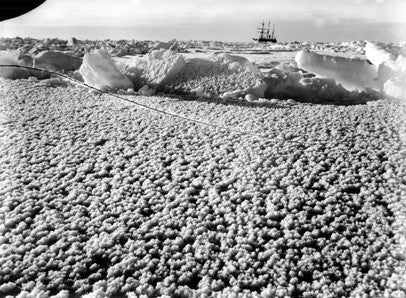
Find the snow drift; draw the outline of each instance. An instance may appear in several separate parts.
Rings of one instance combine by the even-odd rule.
[[[213,54],[207,58],[209,59],[207,60],[212,61],[218,63],[221,65],[227,65],[230,70],[238,72],[247,69],[254,73],[259,74],[261,74],[261,71],[246,58],[241,56],[226,54],[228,53],[224,53],[220,54]]]
[[[378,94],[370,90],[367,92],[349,91],[340,84],[337,84],[333,78],[320,78],[308,73],[304,73],[300,71],[292,72],[287,72],[277,68],[269,70],[267,77],[264,79],[267,84],[267,88],[265,94],[265,98],[293,99],[297,101],[317,103],[353,104],[360,103],[364,103],[369,100],[378,98]]]
[[[351,58],[323,55],[303,50],[296,55],[295,60],[298,66],[298,67],[322,77],[329,78],[333,78],[345,88],[351,91],[356,90],[364,91],[370,88],[378,90],[382,89],[382,86],[378,80],[376,80],[377,76],[377,70],[375,66],[371,64],[366,60],[358,58]]]
[[[130,61],[126,60],[120,60],[125,64],[121,66],[122,72],[131,79],[136,89],[137,89],[146,84],[149,84],[155,86],[162,86],[169,83],[175,79],[181,70],[186,64],[184,59],[181,55],[169,50],[160,49],[152,52],[144,57],[139,58],[139,57],[132,58]]]
[[[188,60],[174,81],[166,87],[168,89],[186,93],[195,92],[198,94],[202,94],[206,97],[210,96],[226,98],[235,98],[250,93],[258,97],[263,97],[267,85],[263,81],[264,75],[260,72],[258,68],[243,57],[226,54],[213,54],[203,58],[195,58]]]
[[[171,50],[160,49],[152,52],[143,57],[123,58],[115,58],[119,71],[130,78],[137,90],[146,85],[169,92],[193,93],[199,96],[209,97],[213,96],[226,98],[235,97],[249,93],[257,97],[263,97],[267,85],[262,81],[263,75],[259,69],[245,58],[243,57],[226,54],[216,54],[210,55],[204,58],[196,58],[186,61],[182,55]]]
[[[83,62],[80,68],[80,72],[83,77],[85,83],[89,85],[102,90],[119,89],[128,89],[133,88],[132,82],[124,75],[119,72],[111,57],[105,52],[101,50],[97,50],[92,53],[89,53],[84,56]]]

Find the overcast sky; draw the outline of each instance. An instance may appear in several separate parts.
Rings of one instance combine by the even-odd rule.
[[[276,24],[276,36],[281,41],[308,40],[333,41],[370,39],[395,42],[406,40],[406,0],[232,0],[47,0],[44,4],[23,16],[0,23],[0,35],[6,37],[19,36],[24,37],[29,36],[39,38],[48,37],[101,39],[108,38],[112,39],[167,40],[174,38],[181,40],[197,39],[202,40],[248,41],[257,36],[256,28],[262,20],[269,21]]]

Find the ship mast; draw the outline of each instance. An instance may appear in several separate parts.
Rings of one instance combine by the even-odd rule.
[[[265,22],[263,21],[261,25],[262,25],[262,27],[257,29],[261,31],[259,31],[260,33],[260,39],[263,39],[264,37],[265,26]]]
[[[269,32],[270,34],[270,22],[268,22],[268,26],[266,38],[269,39],[270,35]]]

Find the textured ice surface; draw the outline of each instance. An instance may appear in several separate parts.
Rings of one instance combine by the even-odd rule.
[[[29,56],[21,56],[20,51],[0,51],[0,65],[13,65],[32,66],[32,59],[29,58]],[[6,67],[0,67],[0,77],[11,79],[20,79],[27,78],[33,74],[33,72],[25,69],[12,68]]]
[[[168,42],[165,42],[159,41],[155,43],[154,42],[151,46],[151,48],[158,50],[160,49],[169,50],[177,50],[178,48],[178,43],[175,38],[172,40]]]
[[[391,47],[385,44],[367,43],[366,50],[366,56],[378,69],[378,79],[383,85],[383,90],[387,95],[401,99],[406,99],[406,54],[404,50],[398,47]]]
[[[228,65],[229,69],[238,71],[242,69],[248,69],[254,73],[261,74],[261,71],[246,58],[241,56],[226,54],[228,53],[224,53],[220,54],[213,54],[208,57],[208,60],[211,61],[224,65]]]
[[[203,88],[204,87],[199,86],[199,87],[195,88],[197,89],[191,90],[191,93],[196,95],[198,97],[205,98],[209,98],[210,96],[210,94],[206,93]]]
[[[399,135],[406,126],[405,110],[398,101],[389,100],[354,106],[287,104],[277,100],[267,106],[248,104],[221,104],[217,102],[176,100],[160,97],[130,97],[136,101],[166,111],[241,130],[258,132],[257,136],[244,135],[163,116],[105,95],[98,96],[73,88],[39,88],[36,82],[0,79],[0,190],[0,296],[16,295],[23,290],[37,298],[66,291],[64,297],[76,297],[94,291],[94,297],[121,297],[130,292],[139,297],[404,297],[405,283],[397,276],[405,266],[404,256],[395,249],[399,239],[404,236],[404,152]],[[301,76],[295,74],[290,79],[296,83]]]
[[[401,99],[406,99],[406,56],[401,54],[396,60],[393,64],[392,72],[389,72],[390,76],[388,76],[388,80],[384,83],[384,92],[389,95]]]
[[[402,52],[397,59],[395,65],[396,63],[396,68],[398,72],[398,74],[404,78],[406,78],[406,51],[404,52]]]
[[[401,99],[406,99],[406,56],[405,49],[397,46],[393,46],[383,43],[367,42],[365,49],[365,54],[369,61],[371,61],[378,70],[378,80],[383,86],[383,90],[387,95]]]
[[[300,101],[316,103],[326,103],[349,104],[361,103],[375,98],[379,95],[371,90],[367,92],[350,91],[344,88],[341,84],[337,84],[333,78],[324,78],[316,77],[312,74],[306,73],[302,73],[301,71],[291,72],[284,71],[278,68],[274,68],[269,71],[267,77],[264,79],[267,84],[267,88],[265,94],[265,98],[293,99]]]
[[[43,51],[34,57],[34,63],[35,67],[59,72],[63,72],[74,71],[79,69],[82,63],[82,59],[78,57],[74,57],[61,52],[53,51]]]
[[[387,95],[400,99],[406,99],[406,82],[404,81],[393,79],[391,79],[384,83],[384,91]]]
[[[184,59],[181,55],[169,50],[160,49],[152,52],[141,58],[137,57],[127,60],[121,60],[121,62],[125,64],[123,71],[133,82],[137,89],[146,84],[157,85],[164,85],[169,83],[175,79],[178,74],[185,65],[186,64]]]
[[[199,88],[200,91],[211,96],[229,98],[231,93],[235,94],[240,93],[251,93],[258,97],[264,97],[265,86],[262,80],[264,76],[256,66],[243,57],[226,54],[214,54],[203,57],[189,59],[186,64],[179,73],[176,79],[167,88],[169,89],[188,93]]]
[[[296,55],[295,59],[299,67],[305,70],[316,74],[322,77],[333,78],[344,87],[349,90],[366,90],[368,87],[371,88],[380,90],[382,87],[380,83],[376,80],[377,76],[377,69],[366,60],[358,58],[349,58],[336,56],[322,55],[315,53],[302,50]]]
[[[149,96],[153,95],[156,91],[156,90],[152,88],[147,85],[145,85],[138,90],[139,94],[147,96]]]
[[[383,63],[387,62],[391,62],[395,61],[398,54],[399,49],[394,47],[390,47],[389,45],[383,43],[369,42],[370,41],[366,42],[365,51],[365,55],[370,62],[376,66],[378,66]]]
[[[87,84],[100,89],[126,89],[133,88],[132,82],[124,75],[119,72],[111,57],[105,52],[101,50],[97,50],[92,53],[89,53],[84,56],[83,63],[80,68],[80,73],[81,73],[86,84]]]
[[[20,52],[25,54],[0,54],[3,63],[32,66],[33,55],[35,59],[35,66],[66,73],[76,79],[83,80],[78,68],[81,56],[95,49],[104,49],[112,55],[125,57],[110,58],[107,53],[97,54],[109,71],[100,67],[96,70],[87,72],[87,80],[93,80],[94,85],[105,89],[116,88],[131,89],[127,75],[137,91],[146,84],[148,89],[167,92],[191,93],[200,97],[243,98],[248,94],[258,98],[293,98],[298,101],[317,102],[342,102],[362,98],[362,102],[369,95],[376,95],[368,88],[383,91],[385,82],[392,80],[384,87],[391,94],[403,94],[398,90],[403,86],[406,71],[405,56],[400,45],[361,41],[337,43],[297,42],[267,46],[250,43],[237,43],[194,41],[180,42],[171,41],[167,43],[144,41],[85,41],[73,40],[69,42],[56,39],[39,40],[15,38],[17,39],[3,39],[0,48],[18,48]],[[49,74],[6,68],[2,68],[0,75],[9,78],[27,78],[31,76],[46,78]],[[294,60],[295,52],[302,49],[315,51],[319,53],[301,52],[296,55],[300,70]],[[367,59],[351,59],[355,55],[361,56],[365,52]],[[271,75],[265,78],[265,74],[272,69]],[[81,72],[90,65],[84,63]],[[311,73],[318,74],[319,78],[313,78]],[[310,72],[302,74],[301,69]],[[278,76],[278,70],[283,73]]]
[[[404,81],[406,80],[406,53],[402,53],[397,57],[395,61],[393,61],[390,65],[391,69],[390,75],[392,76],[389,78],[393,78]]]

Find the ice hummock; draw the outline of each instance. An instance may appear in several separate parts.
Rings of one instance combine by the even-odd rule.
[[[150,45],[152,49],[157,50],[163,49],[164,50],[170,50],[174,51],[178,50],[178,43],[176,39],[172,39],[171,41],[167,42],[165,42],[159,41]]]
[[[231,55],[223,53],[221,54],[213,54],[199,58],[192,58],[186,61],[186,64],[179,73],[175,80],[170,84],[166,86],[168,89],[186,93],[198,91],[206,97],[237,98],[249,93],[259,97],[263,97],[266,85],[263,81],[264,74],[254,65],[245,58],[240,56]]]
[[[167,84],[176,79],[177,76],[186,63],[184,59],[181,55],[170,50],[160,49],[151,52],[143,57],[136,57],[129,60],[119,60],[122,64],[121,71],[132,80],[136,89],[147,84],[155,86],[161,86]]]
[[[86,54],[83,59],[83,62],[80,68],[80,72],[83,77],[85,83],[91,86],[102,90],[119,89],[128,89],[133,88],[133,83],[124,75],[119,72],[117,67],[112,59],[109,54],[101,50],[96,50],[96,51]]]
[[[365,91],[372,89],[382,91],[390,96],[403,99],[405,98],[406,91],[405,87],[406,83],[406,59],[405,50],[397,46],[382,43],[372,42],[366,42],[365,49],[365,55],[367,59],[339,57],[319,54],[302,50],[295,57],[298,67],[324,78],[332,78],[338,83],[342,84],[342,86],[351,91],[356,90]]]
[[[402,99],[406,99],[406,82],[404,81],[399,80],[395,79],[391,79],[384,83],[384,92],[388,95],[395,98]]]
[[[55,51],[48,51],[50,50],[41,52],[34,57],[34,63],[35,67],[36,67],[53,71],[61,72],[65,72],[74,71],[79,69],[82,63],[82,58],[72,56],[61,52]]]
[[[383,91],[390,96],[401,99],[406,99],[406,48],[382,43],[372,42],[367,42],[365,50],[365,54],[369,61],[371,61],[378,70],[378,79],[383,86]]]
[[[27,55],[22,55],[18,50],[10,51],[0,51],[0,65],[10,65],[25,66],[32,67],[32,58]],[[0,67],[0,77],[11,79],[25,79],[33,75],[41,77],[45,75],[31,70],[21,68],[7,67]]]
[[[373,98],[377,91],[383,91],[392,97],[404,98],[406,77],[406,49],[400,45],[372,42],[330,43],[292,43],[270,49],[248,43],[236,45],[231,43],[190,41],[185,43],[172,41],[167,43],[115,41],[94,42],[70,41],[67,52],[65,44],[57,40],[48,40],[38,43],[31,40],[17,51],[4,51],[0,53],[0,63],[7,65],[36,66],[59,72],[63,72],[82,81],[82,76],[89,85],[103,89],[134,89],[138,90],[143,87],[141,94],[149,94],[156,91],[190,93],[200,97],[211,97],[227,99],[258,98],[292,98],[298,101],[323,102],[356,100],[369,95]],[[2,67],[0,71],[0,76],[17,79],[33,76],[42,79],[50,76],[45,73],[7,67]],[[306,49],[296,54],[296,62],[292,60],[294,53],[280,56],[275,60],[276,51],[296,51]],[[80,69],[75,71],[82,61],[80,57],[95,48],[110,49],[111,54],[97,50],[86,55]],[[331,55],[363,55],[367,56],[363,58],[345,58]],[[111,58],[110,54],[118,55],[117,51],[127,56]],[[128,55],[144,54],[143,57]]]
[[[367,58],[373,65],[378,66],[386,62],[393,63],[391,62],[395,61],[399,53],[399,51],[398,47],[390,46],[387,44],[367,41],[366,43],[365,50],[365,55]]]
[[[325,78],[317,77],[312,74],[303,72],[299,70],[295,71],[285,71],[277,67],[270,70],[264,80],[267,84],[267,88],[265,94],[265,98],[292,99],[303,102],[320,103],[349,104],[364,103],[372,99],[376,99],[379,97],[378,93],[371,90],[360,92],[357,90],[349,91],[340,84],[339,84],[332,78]]]
[[[262,74],[260,70],[252,63],[246,58],[241,56],[235,55],[231,55],[227,53],[223,53],[219,54],[213,54],[208,57],[208,60],[211,61],[218,63],[222,65],[227,65],[230,70],[235,70],[236,72],[247,69],[254,73],[259,75]]]
[[[183,93],[190,93],[195,94],[200,97],[209,97],[213,96],[222,98],[239,97],[249,93],[257,97],[263,97],[267,85],[261,80],[264,76],[260,70],[246,58],[239,56],[222,53],[223,54],[213,54],[200,58],[194,58],[187,60],[180,54],[171,50],[160,49],[152,52],[143,57],[121,58],[116,58],[115,60],[120,71],[131,79],[136,89],[146,85],[170,92],[179,91]]]
[[[351,58],[335,56],[323,55],[303,50],[296,55],[295,60],[299,68],[300,68],[324,78],[333,78],[345,88],[351,91],[356,90],[364,91],[370,88],[377,90],[382,90],[382,83],[377,80],[378,74],[377,68],[366,60],[359,58]]]
[[[406,56],[402,52],[393,63],[393,67],[390,70],[390,75],[388,80],[384,83],[384,87],[383,89],[385,93],[393,97],[401,99],[406,99]],[[384,67],[382,66],[379,68],[381,69]],[[382,65],[386,66],[385,64]]]

